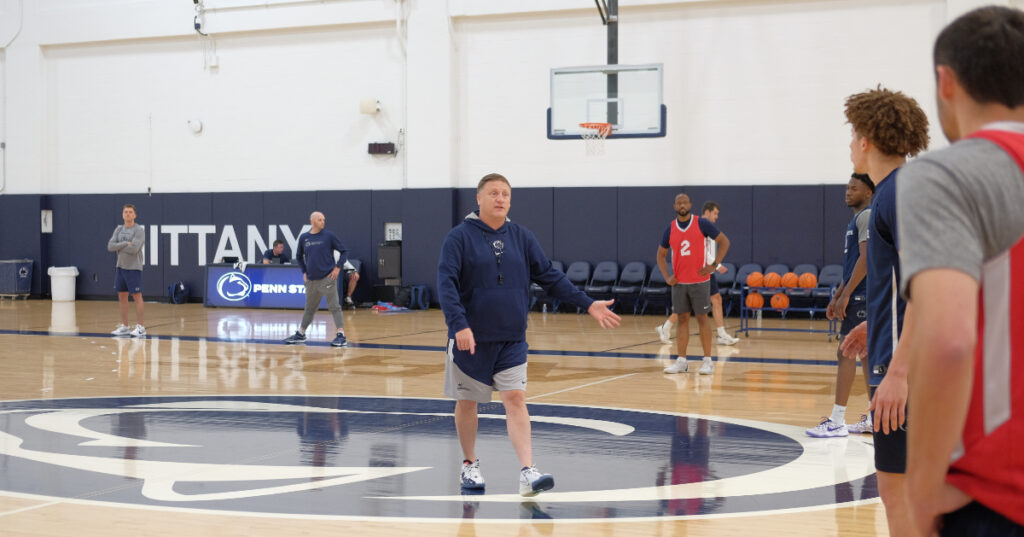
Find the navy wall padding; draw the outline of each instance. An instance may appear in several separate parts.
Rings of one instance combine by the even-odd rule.
[[[850,221],[855,215],[854,211],[845,204],[846,185],[827,185],[824,189],[822,206],[827,208],[825,213],[823,253],[827,264],[842,264],[843,254],[843,249],[845,245],[845,231]]]
[[[515,222],[527,228],[533,232],[544,251],[552,259],[560,259],[554,256],[554,188],[535,188],[533,189],[517,189],[513,191],[513,201],[509,217]]]
[[[384,230],[384,222],[402,222],[402,190],[371,191],[371,226],[368,232],[370,237],[372,256],[369,263],[364,266],[364,277],[369,276],[368,282],[372,286],[384,283],[377,277],[377,246],[385,241]],[[408,226],[403,223],[403,240]],[[403,265],[408,262],[403,254]],[[436,267],[436,259],[432,262]]]
[[[403,190],[402,213],[403,230],[402,245],[402,284],[406,286],[413,285],[426,285],[430,288],[432,300],[436,302],[437,292],[436,287],[438,258],[444,239],[452,227],[456,194],[451,188]]]
[[[598,187],[594,188],[559,188],[554,190],[553,217],[554,243],[550,257],[561,260],[566,266],[576,261],[588,261],[593,264],[603,260],[618,260],[617,242],[619,219],[617,212],[618,189],[614,187]],[[623,222],[628,226],[632,226],[632,222]]]
[[[269,226],[287,225],[296,236],[314,209],[323,211],[329,228],[340,236],[353,256],[363,261],[363,278],[356,299],[364,301],[372,298],[373,285],[383,283],[377,279],[376,247],[384,240],[384,222],[403,223],[403,284],[428,284],[436,302],[436,266],[443,237],[469,212],[476,209],[475,188],[411,190],[227,193],[0,195],[0,259],[28,258],[35,260],[32,293],[38,296],[49,292],[48,266],[78,266],[77,293],[84,297],[113,297],[114,254],[106,251],[106,244],[115,226],[121,223],[121,205],[131,202],[138,207],[138,223],[147,226],[147,248],[142,291],[149,297],[164,297],[169,283],[184,280],[198,299],[205,290],[203,268],[198,265],[198,237],[194,232],[179,235],[178,265],[172,265],[168,225],[212,225],[216,231],[206,236],[205,260],[212,262],[225,225],[232,225],[242,254],[247,256],[247,226],[255,226],[270,247]],[[658,241],[673,216],[673,199],[681,190],[690,194],[695,214],[709,198],[721,204],[718,226],[733,243],[725,260],[733,262],[841,264],[844,230],[853,214],[844,201],[845,185],[700,186],[683,187],[514,188],[510,218],[534,232],[548,256],[563,262],[615,260],[621,266],[638,259],[653,268]],[[42,234],[38,226],[40,209],[52,209],[54,233]],[[156,266],[152,264],[152,224],[160,225]],[[285,239],[283,232],[274,228],[278,238]]]
[[[752,260],[765,265],[776,263],[808,263],[823,264],[823,231],[824,225],[823,188],[819,186],[796,186],[783,189],[767,186],[753,186],[752,219],[757,223],[752,232]]]
[[[368,274],[368,268],[376,268],[376,246],[371,244],[369,231],[372,219],[371,191],[321,191],[316,194],[315,209],[325,214],[327,228],[337,234],[347,249],[349,258],[359,259],[363,266],[360,275],[363,279],[352,296],[356,302],[370,301],[373,297],[373,280]],[[291,229],[296,229],[296,224]]]
[[[0,197],[0,259],[34,259],[31,293],[39,295],[46,268],[39,265],[44,261],[40,220],[40,214],[43,204],[43,195],[5,195]]]

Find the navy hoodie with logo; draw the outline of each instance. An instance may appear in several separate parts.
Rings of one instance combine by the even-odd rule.
[[[508,220],[496,231],[479,219],[478,212],[468,214],[463,222],[451,230],[444,241],[438,267],[438,291],[440,304],[445,316],[449,338],[454,338],[455,332],[471,327],[476,342],[525,341],[531,282],[536,282],[552,296],[587,310],[593,301],[570,282],[563,272],[554,268],[531,231]]]

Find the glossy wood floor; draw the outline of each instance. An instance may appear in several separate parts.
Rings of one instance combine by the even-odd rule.
[[[310,331],[311,345],[288,347],[277,342],[294,331],[302,312],[287,310],[243,310],[204,308],[200,305],[146,304],[148,339],[140,341],[107,337],[118,319],[116,302],[93,301],[62,302],[2,300],[0,310],[0,401],[124,396],[187,395],[344,395],[441,398],[445,329],[439,310],[383,315],[367,310],[345,311],[345,324],[351,347],[338,350],[322,344],[333,329],[327,313],[320,313]],[[824,335],[792,332],[754,332],[733,347],[717,347],[717,368],[712,376],[663,374],[675,347],[660,344],[654,331],[662,316],[625,316],[622,328],[604,332],[586,314],[532,314],[528,339],[531,350],[528,394],[529,402],[699,414],[803,427],[813,426],[831,410],[835,372],[835,344]],[[425,524],[384,517],[374,520],[250,516],[201,510],[164,510],[90,502],[81,497],[64,498],[0,492],[0,536],[119,536],[340,535],[380,536],[631,535],[761,535],[854,536],[887,535],[883,509],[877,499],[847,504],[753,514],[589,521],[438,521]],[[868,406],[862,379],[858,377],[848,412],[850,422]],[[763,326],[824,328],[824,321],[764,319]],[[701,354],[698,338],[691,336],[689,355]],[[728,317],[726,325],[735,329],[739,320]]]

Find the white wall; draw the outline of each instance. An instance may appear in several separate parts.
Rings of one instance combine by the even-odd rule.
[[[4,193],[171,192],[380,189],[472,186],[487,171],[505,172],[516,186],[564,186],[842,183],[849,176],[848,131],[842,113],[845,96],[881,84],[913,95],[935,122],[930,54],[933,38],[949,18],[977,0],[621,0],[619,32],[619,63],[664,63],[668,135],[662,138],[608,140],[604,157],[586,157],[582,141],[551,141],[544,134],[551,67],[604,64],[606,31],[591,2],[563,0],[449,0],[440,15],[441,0],[270,0],[205,0],[204,29],[213,36],[203,39],[192,30],[193,4],[187,0],[0,0],[0,45],[10,42],[0,53],[0,140],[7,143]],[[367,155],[367,142],[398,141],[398,129],[408,129],[406,145],[396,158]],[[357,107],[364,96],[380,98],[384,111],[376,116],[360,115]],[[404,52],[395,18],[407,15],[410,51]],[[201,119],[205,129],[197,136],[186,127],[189,119]],[[932,125],[933,148],[946,144],[937,125]]]
[[[620,11],[619,62],[623,64],[664,63],[667,137],[607,140],[604,157],[587,157],[581,141],[547,140],[544,135],[550,67],[604,64],[606,33],[595,13],[582,12],[461,19],[457,26],[463,103],[461,117],[463,157],[459,167],[464,187],[489,169],[501,169],[520,186],[563,184],[599,186],[630,185],[814,183],[846,181],[851,171],[848,156],[849,129],[842,114],[845,96],[882,84],[915,97],[934,118],[930,53],[932,41],[944,22],[944,3],[936,1],[907,2],[899,6],[887,0],[835,0],[818,2],[701,3],[624,8]],[[942,138],[936,127],[932,138]]]

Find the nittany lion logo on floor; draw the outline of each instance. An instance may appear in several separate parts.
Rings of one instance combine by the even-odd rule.
[[[578,519],[680,517],[750,513],[874,500],[877,496],[870,445],[860,438],[810,439],[799,427],[703,416],[562,405],[531,404],[534,463],[555,476],[555,489],[527,501],[517,494],[519,466],[508,439],[501,403],[481,405],[477,451],[487,486],[483,494],[465,495],[458,486],[461,455],[449,400],[412,398],[297,396],[191,396],[110,398],[0,402],[0,492],[83,501],[292,516],[303,515],[350,518],[461,519],[516,520],[524,518]]]

